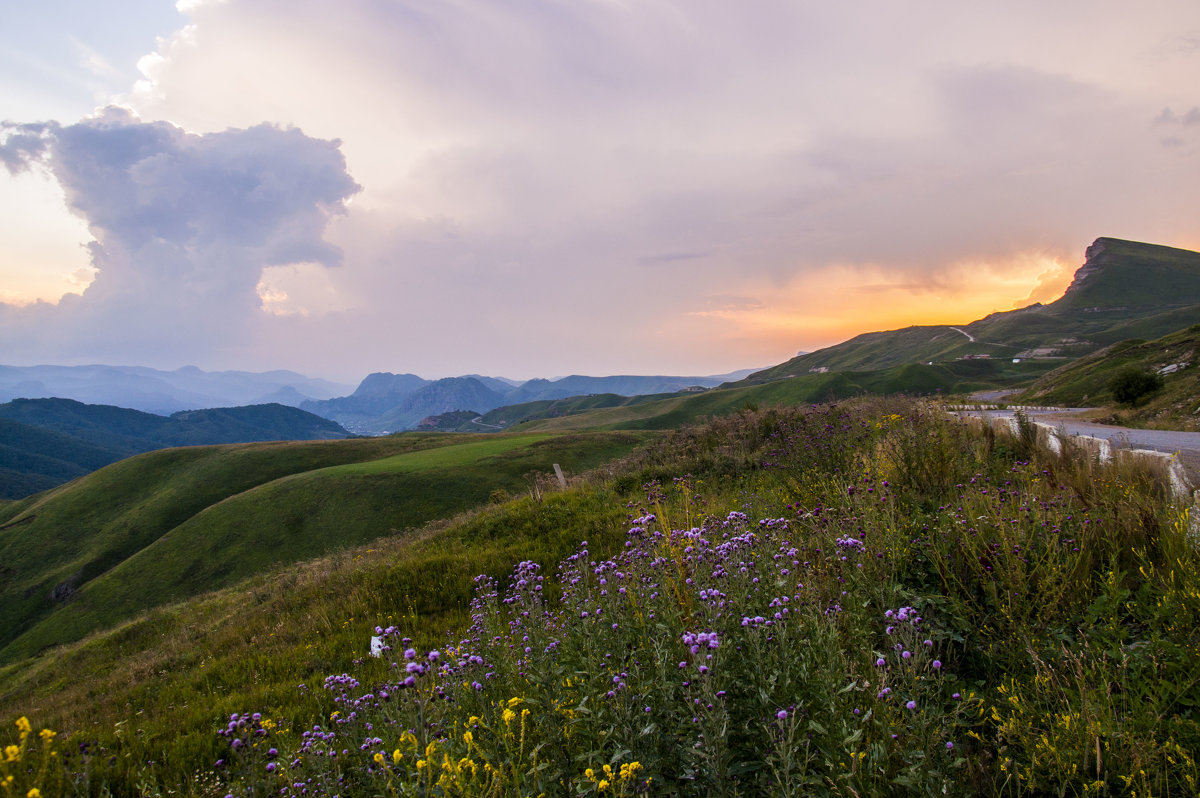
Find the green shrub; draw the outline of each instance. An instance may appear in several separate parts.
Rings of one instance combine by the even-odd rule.
[[[1157,374],[1148,372],[1134,365],[1130,365],[1116,372],[1109,382],[1108,387],[1116,401],[1121,404],[1135,406],[1139,400],[1161,388],[1163,383],[1162,378]]]

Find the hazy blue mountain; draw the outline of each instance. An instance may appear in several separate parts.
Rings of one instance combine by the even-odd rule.
[[[522,385],[526,381],[508,379],[503,377],[493,377],[476,374],[462,375],[463,376],[476,379],[490,389],[499,393],[505,394]]]
[[[512,404],[598,394],[616,394],[622,396],[633,396],[676,392],[693,387],[713,388],[724,382],[724,378],[620,375],[601,377],[573,375],[554,380],[536,379],[530,380],[509,393],[505,398],[505,404]]]
[[[505,395],[491,389],[474,377],[453,377],[439,380],[424,386],[407,397],[398,407],[384,414],[373,423],[372,431],[378,433],[408,429],[414,427],[424,418],[458,410],[470,410],[480,414],[505,404],[507,400]]]
[[[36,366],[0,366],[0,401],[22,398],[66,398],[90,404],[102,404],[136,409],[163,415],[180,410],[243,405],[260,402],[266,396],[289,389],[304,396],[321,399],[342,395],[349,390],[349,386],[282,370],[258,373],[238,371],[208,372],[190,366],[171,371],[140,367],[99,365],[73,366],[40,365]]]
[[[347,429],[356,432],[366,432],[380,428],[376,422],[381,416],[398,408],[409,395],[431,382],[410,373],[400,374],[380,372],[369,374],[350,395],[319,401],[307,401],[300,404],[301,409],[335,421]]]
[[[601,377],[574,375],[551,380],[538,378],[519,383],[503,378],[469,375],[430,382],[411,374],[378,373],[369,375],[352,395],[320,402],[311,401],[302,403],[301,408],[337,421],[348,429],[362,434],[378,434],[414,428],[424,419],[455,411],[471,410],[481,414],[499,407],[582,396],[608,394],[626,397],[677,392],[691,388],[711,388],[753,372],[749,370],[714,376],[654,376],[620,375]]]
[[[304,402],[315,401],[313,397],[305,395],[294,387],[289,385],[271,392],[260,397],[251,404],[279,404],[287,406],[299,408]]]

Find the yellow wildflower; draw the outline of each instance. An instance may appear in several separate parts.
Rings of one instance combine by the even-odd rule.
[[[385,760],[383,753],[377,752],[374,756],[374,761],[378,764],[383,765]]]
[[[622,764],[620,767],[620,777],[622,781],[627,781],[633,778],[639,770],[640,770],[644,767],[638,761]]]
[[[502,714],[502,719],[505,724],[510,724],[512,720],[517,716],[511,709],[505,709]]]
[[[610,786],[610,782],[607,780],[602,780],[598,782],[597,786],[600,791],[604,791]]]
[[[469,746],[473,743],[473,735],[471,731],[466,731],[463,735],[463,739],[465,743]]]
[[[9,745],[4,748],[6,762],[14,762],[20,760],[20,748],[16,745]]]
[[[26,798],[41,798],[41,793],[39,789],[35,787],[29,790],[27,794]]]
[[[507,705],[510,708],[514,707],[521,702],[522,699],[519,697],[514,697],[508,700]]]
[[[44,729],[38,734],[43,741],[48,742],[56,736],[55,732],[49,729]]]
[[[394,750],[392,758],[394,764],[398,764],[404,756],[398,748]]]

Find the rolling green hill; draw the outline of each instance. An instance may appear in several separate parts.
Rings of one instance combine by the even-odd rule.
[[[1075,358],[1130,337],[1156,338],[1200,321],[1200,253],[1168,247],[1100,237],[1087,249],[1086,260],[1063,297],[1052,303],[992,314],[985,318],[957,326],[915,326],[898,330],[867,333],[837,345],[797,357],[748,377],[747,383],[760,383],[824,369],[831,371],[876,370],[914,363],[944,363],[970,355],[999,360],[1061,358]]]
[[[86,404],[69,399],[45,399],[17,399],[0,405],[0,430],[4,433],[0,447],[0,498],[20,498],[60,484],[131,455],[176,446],[265,441],[341,439],[349,434],[335,423],[295,408],[277,404],[181,411],[167,417],[121,407]]]
[[[298,561],[408,530],[487,502],[492,494],[526,490],[526,474],[549,472],[555,462],[569,473],[579,473],[628,452],[641,438],[623,432],[559,436],[544,434],[481,436],[415,434],[385,438],[299,443],[267,443],[169,449],[131,457],[48,493],[0,506],[0,662],[33,654],[47,646],[68,642],[154,607],[233,583],[280,564]]]

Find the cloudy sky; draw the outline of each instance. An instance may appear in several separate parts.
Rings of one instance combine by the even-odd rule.
[[[436,377],[475,372],[513,377],[629,373],[709,374],[773,364],[866,331],[923,323],[957,323],[1061,294],[1091,240],[1104,235],[1200,249],[1200,3],[1046,2],[715,0],[44,0],[5,6],[0,43],[0,364],[103,363],[257,370],[285,368],[349,381],[379,370]]]

